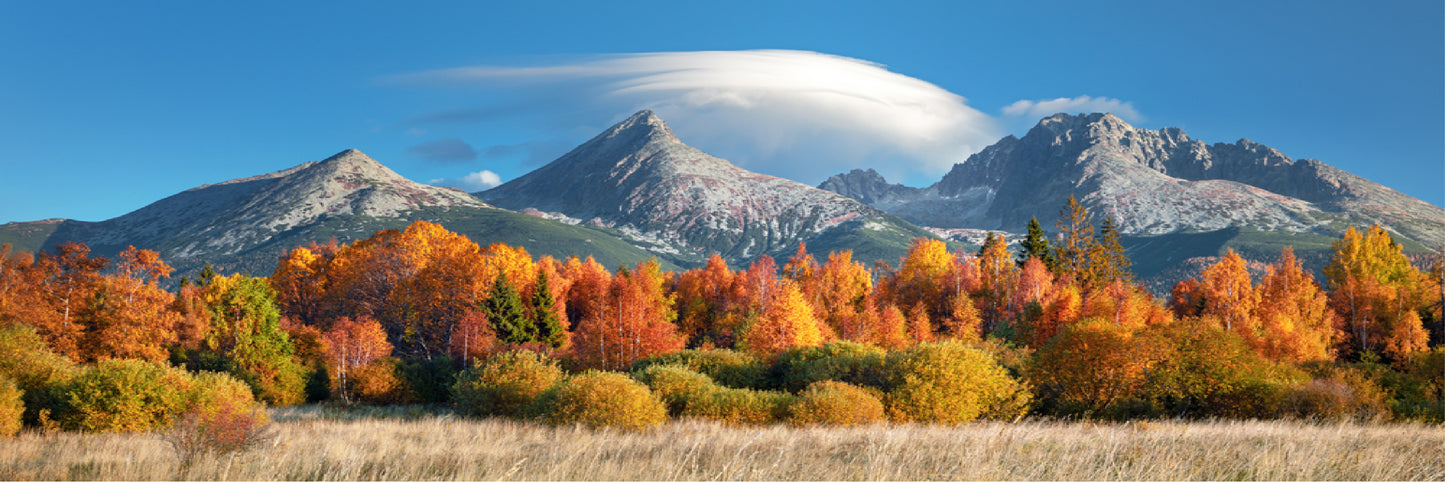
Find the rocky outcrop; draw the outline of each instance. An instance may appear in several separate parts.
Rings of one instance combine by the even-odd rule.
[[[642,111],[614,126],[547,165],[477,196],[499,207],[515,210],[533,210],[614,228],[661,254],[685,260],[718,253],[731,260],[742,260],[795,248],[797,244],[833,230],[869,230],[895,232],[900,236],[929,235],[888,214],[847,197],[782,178],[751,172],[682,143],[659,117],[650,111]]]

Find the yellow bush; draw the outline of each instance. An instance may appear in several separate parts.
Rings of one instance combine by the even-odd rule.
[[[789,407],[797,397],[783,392],[746,389],[729,389],[725,388],[712,391],[703,396],[691,399],[683,411],[683,416],[707,418],[733,425],[764,425],[781,421],[787,417]]]
[[[263,406],[255,400],[248,385],[228,374],[212,372],[202,372],[194,376],[194,382],[190,391],[187,410],[161,435],[176,450],[183,466],[190,466],[200,455],[208,453],[225,454],[261,445],[270,439],[273,433],[269,427],[269,420]]]
[[[789,408],[788,422],[795,426],[818,425],[859,425],[879,422],[885,419],[883,406],[881,400],[864,388],[838,381],[826,380],[810,384]]]
[[[71,360],[52,351],[41,336],[31,327],[24,325],[11,325],[0,329],[0,376],[11,378],[24,393],[22,398],[25,408],[24,421],[32,425],[42,425],[41,411],[59,412],[59,387],[74,378],[81,370]]]
[[[761,388],[765,382],[766,368],[757,358],[747,353],[726,349],[687,349],[678,352],[658,355],[639,360],[631,367],[633,372],[638,373],[653,365],[679,365],[709,376],[717,385],[733,388]]]
[[[166,426],[187,407],[188,395],[192,385],[191,377],[182,370],[142,360],[108,360],[86,370],[60,388],[58,422],[66,429],[100,432],[132,432],[147,431]]]
[[[21,398],[23,393],[14,381],[5,376],[0,376],[0,437],[12,437],[20,430],[22,423],[22,418],[25,408]]]
[[[540,394],[560,382],[565,376],[557,361],[545,355],[530,350],[518,350],[496,354],[460,374],[452,389],[454,403],[459,413],[484,416],[493,415],[516,417]]]
[[[595,428],[612,427],[630,430],[638,430],[659,425],[666,421],[667,413],[665,405],[642,384],[621,373],[590,371],[566,380],[540,398],[537,403],[542,406],[541,415],[549,422],[560,425],[580,424]]]
[[[675,365],[651,365],[636,374],[636,378],[648,386],[667,406],[671,415],[678,416],[682,414],[690,402],[721,389],[710,377],[683,366]]]
[[[886,400],[889,417],[897,421],[954,424],[966,422],[982,417],[1009,419],[1026,413],[1030,396],[1025,386],[1011,377],[988,353],[952,340],[942,342],[920,344],[908,349],[890,354],[887,363],[890,390]]]

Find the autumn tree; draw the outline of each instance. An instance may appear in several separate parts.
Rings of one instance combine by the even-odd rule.
[[[259,398],[276,405],[287,405],[301,402],[304,397],[304,382],[302,368],[293,360],[294,346],[279,324],[280,314],[274,303],[274,293],[266,279],[234,274],[229,276],[214,276],[202,290],[201,298],[210,313],[211,325],[205,344],[206,350],[225,360],[225,369],[248,383]]]
[[[631,271],[623,271],[614,276],[598,310],[593,317],[582,319],[574,333],[573,353],[583,366],[608,370],[627,369],[636,359],[681,350],[685,341],[677,332],[673,299],[664,288],[664,280],[656,259],[637,264]]]
[[[1132,264],[1121,244],[1120,233],[1112,216],[1106,216],[1098,229],[1097,239],[1090,245],[1088,254],[1089,274],[1087,278],[1096,286],[1110,283],[1116,280],[1129,280],[1132,276],[1129,269]]]
[[[326,352],[327,372],[332,378],[332,391],[349,404],[355,397],[349,382],[353,373],[359,368],[370,364],[375,360],[391,355],[392,348],[380,323],[373,319],[365,318],[354,320],[348,317],[342,317],[331,324],[331,329],[324,333]]]
[[[1417,310],[1427,305],[1431,299],[1425,291],[1429,285],[1419,271],[1409,264],[1400,247],[1380,225],[1372,225],[1363,236],[1352,227],[1333,246],[1334,256],[1323,269],[1331,291],[1330,301],[1348,329],[1349,346],[1357,354],[1367,351],[1382,354],[1398,360],[1425,349],[1429,338]]]
[[[807,303],[795,282],[786,279],[780,281],[755,322],[748,326],[743,337],[745,346],[749,352],[760,357],[769,358],[787,349],[798,347],[807,347],[820,345],[823,341],[818,321],[811,306]]]
[[[986,333],[993,331],[995,327],[1008,322],[1017,314],[1013,300],[1017,284],[1018,268],[1011,258],[1004,237],[990,231],[979,251],[978,263],[982,276],[981,298],[984,305],[982,310],[983,318],[982,330]]]
[[[107,264],[106,258],[91,258],[89,246],[79,243],[65,243],[57,246],[54,253],[41,253],[24,273],[25,282],[30,288],[29,295],[21,304],[19,318],[36,328],[53,350],[77,362],[86,358],[81,346],[86,329],[83,318],[100,285],[101,271]]]
[[[844,251],[829,253],[828,259],[813,275],[811,292],[815,316],[841,339],[861,342],[867,335],[868,330],[865,326],[865,313],[868,309],[868,299],[874,289],[871,274],[863,264],[852,260],[852,251]]]
[[[169,276],[173,269],[161,260],[157,252],[129,247],[118,255],[114,273],[101,278],[91,303],[83,317],[87,326],[82,342],[85,359],[93,361],[115,358],[141,358],[158,362],[166,359],[169,355],[167,347],[177,341],[176,328],[182,317],[172,307],[173,295],[159,287],[159,279]]]
[[[1060,243],[1055,249],[1060,277],[1070,279],[1084,279],[1089,269],[1089,254],[1095,241],[1093,225],[1087,210],[1070,194],[1065,206],[1061,210],[1056,225],[1060,238]],[[1086,283],[1085,289],[1092,287]]]
[[[1261,339],[1253,346],[1259,353],[1272,360],[1298,362],[1325,361],[1332,359],[1331,352],[1336,340],[1342,335],[1337,332],[1338,317],[1328,305],[1328,296],[1317,284],[1311,275],[1303,270],[1302,264],[1294,255],[1293,248],[1285,247],[1278,261],[1267,268],[1267,272],[1257,289],[1260,301],[1257,317],[1260,323]]]

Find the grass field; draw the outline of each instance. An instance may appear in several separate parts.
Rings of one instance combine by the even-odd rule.
[[[697,421],[676,421],[656,430],[634,433],[547,426],[504,420],[470,420],[421,412],[412,416],[363,416],[309,407],[273,411],[278,436],[267,446],[233,456],[206,458],[183,471],[169,446],[154,434],[86,434],[29,432],[0,444],[0,480],[52,479],[415,480],[493,479],[532,480],[624,479],[669,480],[773,479],[902,480],[1024,480],[1243,480],[1445,480],[1445,426],[1285,422],[1139,422],[1122,424],[1040,421],[1009,423],[983,422],[954,427],[899,425],[879,425],[857,428],[728,427]]]

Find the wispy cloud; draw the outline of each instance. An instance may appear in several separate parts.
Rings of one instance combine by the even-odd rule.
[[[914,173],[936,178],[970,154],[997,140],[1003,132],[995,119],[969,106],[965,98],[925,81],[890,71],[883,65],[856,59],[805,51],[759,50],[646,53],[587,57],[576,61],[537,66],[474,66],[406,74],[386,79],[392,83],[453,87],[477,86],[506,92],[510,103],[431,114],[417,120],[429,122],[489,121],[495,116],[525,112],[563,119],[571,126],[605,127],[602,122],[619,120],[635,111],[649,107],[663,117],[685,142],[750,169],[812,183],[853,167],[875,167],[894,180]]]
[[[459,178],[450,178],[432,179],[427,183],[436,186],[457,188],[467,192],[475,192],[487,190],[500,185],[502,182],[499,175],[489,170],[482,170],[482,171],[471,173]]]
[[[430,161],[448,163],[456,163],[476,160],[478,153],[470,144],[456,138],[445,138],[409,147],[406,151],[410,156]]]
[[[1085,95],[1072,98],[1060,98],[1040,100],[1020,100],[1002,109],[1003,114],[1012,117],[1028,117],[1034,120],[1058,113],[1083,113],[1106,112],[1112,113],[1129,122],[1141,122],[1143,118],[1130,102],[1108,97],[1093,97]]]

